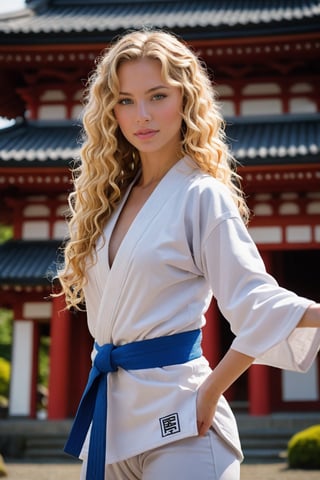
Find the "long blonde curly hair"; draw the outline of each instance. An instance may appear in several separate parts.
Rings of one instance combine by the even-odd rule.
[[[143,30],[128,33],[114,43],[102,56],[88,82],[85,98],[85,104],[83,120],[83,138],[79,166],[73,169],[74,190],[69,197],[70,216],[69,223],[69,239],[64,249],[64,265],[58,273],[59,280],[66,298],[67,308],[80,308],[84,301],[83,287],[86,281],[86,264],[88,260],[95,262],[95,245],[112,213],[140,167],[140,159],[138,151],[126,140],[119,130],[114,113],[119,94],[118,68],[122,62],[144,58],[157,59],[161,64],[164,81],[181,89],[183,102],[181,142],[181,156],[188,155],[196,162],[200,169],[216,178],[229,188],[241,215],[245,222],[248,220],[248,211],[235,168],[236,163],[230,153],[225,140],[224,125],[216,99],[210,78],[204,65],[191,50],[171,33],[154,30]]]

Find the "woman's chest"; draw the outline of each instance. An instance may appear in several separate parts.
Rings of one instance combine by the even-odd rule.
[[[113,227],[111,230],[108,244],[109,248],[109,265],[112,266],[120,246],[127,234],[132,224],[142,208],[150,196],[155,186],[151,186],[148,188],[133,187],[123,206]]]

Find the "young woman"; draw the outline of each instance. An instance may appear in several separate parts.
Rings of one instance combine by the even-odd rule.
[[[234,162],[225,143],[222,121],[207,72],[192,51],[171,34],[158,31],[137,31],[125,35],[106,51],[90,80],[84,116],[84,137],[80,166],[75,170],[74,191],[70,197],[70,238],[65,249],[65,264],[59,275],[68,308],[80,308],[85,303],[89,329],[95,341],[92,357],[93,367],[65,451],[83,457],[82,478],[87,480],[118,479],[169,480],[238,479],[242,455],[235,419],[222,394],[254,361],[283,368],[302,371],[309,368],[317,353],[320,342],[320,305],[284,289],[267,273],[258,252],[247,231],[248,210],[241,192]],[[205,323],[204,315],[213,296],[236,336],[226,355],[212,371],[201,352],[201,329]]]

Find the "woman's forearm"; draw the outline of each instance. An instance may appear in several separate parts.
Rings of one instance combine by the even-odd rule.
[[[305,327],[320,328],[320,304],[318,303],[316,304],[312,304],[312,305],[308,307],[297,326],[297,327],[301,328]]]
[[[253,363],[254,359],[253,357],[246,355],[230,348],[229,350],[205,381],[208,393],[212,398],[216,399],[228,389],[249,367]]]

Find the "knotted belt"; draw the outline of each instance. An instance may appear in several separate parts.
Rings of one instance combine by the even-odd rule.
[[[100,346],[95,342],[95,347],[97,351],[89,376],[88,381],[79,405],[78,409],[69,437],[65,446],[64,451],[74,456],[79,457],[84,442],[91,423],[91,429],[87,467],[86,480],[104,480],[105,472],[106,437],[107,401],[107,375],[120,367],[127,370],[145,369],[180,364],[202,356],[201,341],[202,336],[201,329],[195,330],[131,343],[119,346],[108,344]]]

